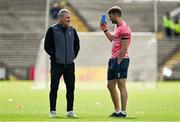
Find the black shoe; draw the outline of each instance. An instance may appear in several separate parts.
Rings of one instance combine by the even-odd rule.
[[[125,118],[127,114],[125,113],[120,112],[120,113],[117,114],[117,117],[120,117]]]
[[[108,116],[111,117],[118,117],[118,113],[117,115],[116,112],[114,112],[110,115]]]
[[[119,112],[121,113],[116,114],[118,113],[114,112],[110,115],[108,116],[111,117],[118,117],[125,118],[127,114],[125,113]]]

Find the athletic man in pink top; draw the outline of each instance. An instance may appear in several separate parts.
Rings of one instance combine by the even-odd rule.
[[[131,31],[129,27],[127,26],[125,22],[122,18],[121,12],[121,8],[117,6],[114,6],[108,10],[108,13],[109,17],[113,24],[116,24],[116,26],[114,30],[114,32],[112,35],[108,30],[107,23],[102,23],[101,21],[100,26],[101,30],[104,31],[105,34],[109,40],[112,44],[112,54],[110,60],[109,58],[108,67],[108,82],[107,86],[110,92],[111,96],[114,106],[115,111],[109,116],[112,117],[126,117],[126,113],[127,95],[128,97],[126,86],[126,80],[128,71],[129,61],[128,48],[130,44],[131,38]],[[121,104],[121,108],[120,110],[119,102],[119,98],[118,93],[116,88],[116,84],[117,85],[120,92]]]

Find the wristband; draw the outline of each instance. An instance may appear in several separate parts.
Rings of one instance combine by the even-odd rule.
[[[107,29],[103,32],[105,33],[109,30]]]

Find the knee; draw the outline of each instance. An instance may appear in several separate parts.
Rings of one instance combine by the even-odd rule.
[[[53,92],[53,93],[58,91],[58,87],[51,87],[50,91]]]
[[[72,93],[75,89],[75,85],[73,84],[68,84],[70,85],[66,85],[67,92],[68,91],[72,91]]]
[[[108,83],[107,86],[108,89],[111,90],[115,88],[115,85],[110,83]]]
[[[126,86],[122,85],[118,85],[119,90],[122,92],[122,91],[126,91]]]

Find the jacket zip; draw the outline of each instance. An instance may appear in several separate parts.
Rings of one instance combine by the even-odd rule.
[[[67,65],[67,49],[66,36],[66,28],[64,32],[65,40],[65,69]]]

